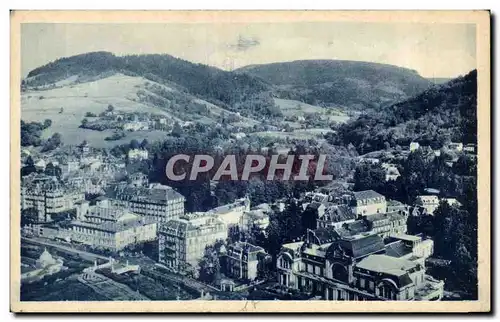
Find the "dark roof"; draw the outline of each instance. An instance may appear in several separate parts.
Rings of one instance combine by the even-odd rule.
[[[334,205],[329,207],[325,210],[325,214],[324,217],[331,222],[336,223],[354,219],[356,219],[356,216],[347,205]]]
[[[406,246],[402,240],[400,240],[386,245],[386,253],[388,256],[395,257],[401,257],[413,252],[411,248]]]
[[[353,193],[356,200],[365,199],[370,199],[375,198],[384,197],[384,196],[372,190],[364,190],[366,191],[361,191],[355,192]]]
[[[112,198],[123,200],[135,201],[140,202],[142,201],[151,203],[164,204],[170,200],[174,200],[183,198],[183,196],[172,188],[167,186],[160,186],[149,188],[143,187],[139,187],[128,186],[124,187],[116,187],[107,191],[107,195],[108,195]]]
[[[369,228],[365,221],[361,220],[357,220],[351,223],[345,224],[344,224],[342,228],[340,228],[336,229],[337,234],[342,237],[351,236],[357,235],[369,231]]]
[[[320,245],[331,242],[337,239],[338,238],[338,234],[336,232],[333,228],[318,228],[320,229],[312,230],[311,232],[318,240]]]
[[[370,235],[350,240],[343,239],[338,242],[346,252],[346,254],[354,258],[360,258],[370,254],[385,251],[385,246],[381,237],[377,235]]]

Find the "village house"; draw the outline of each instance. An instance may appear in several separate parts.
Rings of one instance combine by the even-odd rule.
[[[129,160],[139,160],[137,161],[143,160],[147,160],[149,156],[149,154],[147,150],[145,149],[130,149],[127,154]]]
[[[387,209],[386,197],[372,190],[367,190],[365,191],[359,191],[353,193],[353,197],[351,201],[351,205],[353,213],[357,215],[367,216],[379,213],[385,213]]]
[[[220,255],[221,269],[222,273],[231,278],[243,281],[253,281],[257,279],[259,271],[262,271],[266,262],[266,259],[270,259],[270,255],[268,255],[262,247],[256,246],[246,242],[237,242],[227,246],[227,247],[221,256]]]
[[[339,204],[332,204],[327,206],[321,216],[318,216],[315,228],[323,228],[332,227],[339,228],[346,224],[356,221],[357,215],[352,212],[348,205]]]
[[[435,195],[421,195],[416,197],[416,205],[422,206],[426,211],[426,213],[432,215],[439,205],[439,197]]]
[[[453,142],[448,144],[448,149],[449,149],[456,152],[462,152],[463,150],[463,143],[457,143]]]
[[[411,142],[409,148],[410,152],[412,152],[418,150],[420,148],[420,144],[417,142]]]
[[[400,178],[400,173],[396,165],[388,163],[382,163],[382,168],[384,168],[386,172],[385,181],[395,181],[399,176]]]
[[[239,227],[242,232],[249,232],[255,229],[259,231],[264,233],[270,222],[268,213],[263,210],[255,209],[256,210],[245,211],[242,215],[240,219]]]

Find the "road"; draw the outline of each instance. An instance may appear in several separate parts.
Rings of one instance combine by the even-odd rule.
[[[21,242],[25,241],[25,242],[52,247],[63,250],[80,255],[80,256],[84,256],[88,257],[92,259],[98,259],[109,260],[109,258],[104,256],[92,253],[78,249],[68,246],[66,246],[56,242],[51,242],[44,239],[34,237],[30,238],[25,237],[21,237]]]

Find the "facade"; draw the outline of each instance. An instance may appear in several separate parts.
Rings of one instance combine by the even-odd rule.
[[[148,151],[145,149],[130,149],[128,152],[128,159],[131,160],[147,160],[149,156]]]
[[[199,261],[203,256],[206,246],[214,244],[218,240],[225,240],[228,236],[228,231],[227,226],[221,219],[216,216],[203,216],[197,219],[193,218],[189,219],[183,218],[170,220],[160,228],[158,239],[158,252],[159,254],[158,261],[170,268],[178,270],[184,270],[187,263],[196,269]]]
[[[157,236],[157,224],[114,204],[108,200],[97,201],[96,206],[90,206],[89,202],[86,201],[79,203],[77,210],[77,219],[62,229],[61,236],[68,236],[72,240],[98,248],[108,249],[112,251],[118,251],[124,249],[125,247],[155,240]]]
[[[323,231],[318,234],[314,231],[309,231],[305,241],[297,242],[283,245],[277,259],[277,266],[280,284],[293,289],[309,292],[326,300],[440,300],[443,295],[443,282],[437,280],[426,274],[424,265],[425,257],[418,255],[426,255],[412,245],[418,241],[409,241],[408,252],[401,254],[392,250],[388,252],[380,236],[375,234],[365,233],[347,236],[341,236],[335,233],[327,234]]]
[[[250,201],[247,195],[246,197],[239,199],[235,200],[235,202],[212,209],[207,212],[208,215],[215,215],[219,217],[229,228],[240,224],[242,216],[246,212],[250,211]]]
[[[386,198],[382,195],[372,190],[353,192],[353,198],[351,202],[351,205],[353,213],[359,216],[367,216],[379,213],[386,213],[387,207]]]
[[[147,187],[127,186],[123,187],[117,186],[109,190],[108,194],[122,206],[137,214],[159,223],[165,223],[171,219],[178,218],[184,214],[184,206],[185,198],[179,193],[172,188],[168,186],[156,184],[151,184]]]
[[[228,246],[225,253],[221,257],[221,263],[222,271],[226,276],[240,280],[247,281],[253,281],[258,277],[258,273],[262,268],[268,255],[263,248],[244,242],[237,242]]]
[[[58,180],[56,177],[39,176],[31,181],[23,183],[21,190],[21,210],[32,209],[36,212],[35,220],[39,222],[50,222],[53,215],[75,209],[75,203],[85,199],[85,194],[79,190],[66,185]]]
[[[400,173],[396,165],[388,163],[383,163],[382,166],[385,170],[386,172],[386,176],[385,181],[395,181],[399,176],[400,178]]]
[[[431,215],[432,215],[439,205],[439,200],[438,196],[434,195],[421,195],[416,197],[416,204],[425,208],[426,212]]]
[[[364,216],[364,220],[368,223],[369,230],[373,231],[383,238],[386,238],[392,235],[406,234],[407,230],[407,226],[406,223],[407,219],[407,215],[402,212],[398,211],[389,213],[377,214],[365,217]]]
[[[241,231],[246,232],[250,231],[255,228],[264,233],[270,222],[269,220],[269,216],[266,212],[256,209],[258,210],[253,210],[245,212],[241,215],[239,226]]]

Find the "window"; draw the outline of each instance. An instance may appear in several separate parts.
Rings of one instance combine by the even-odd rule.
[[[365,288],[365,279],[363,278],[361,278],[359,279],[360,285],[361,288]]]

